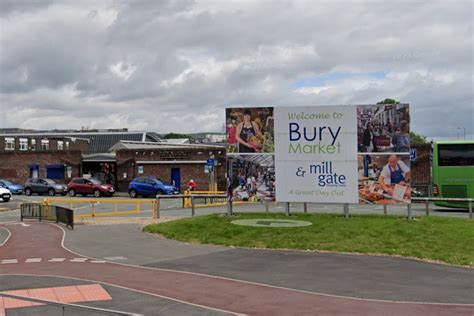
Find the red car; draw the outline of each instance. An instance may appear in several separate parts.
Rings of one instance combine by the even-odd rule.
[[[100,180],[92,178],[87,179],[85,178],[73,178],[68,184],[67,189],[68,187],[68,192],[69,196],[73,197],[77,194],[80,194],[84,196],[91,194],[95,197],[106,196],[113,196],[115,192],[114,186],[110,184],[103,184]]]

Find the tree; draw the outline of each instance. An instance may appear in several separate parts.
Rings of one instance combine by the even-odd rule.
[[[396,99],[387,98],[386,99],[379,102],[376,104],[398,104],[401,102],[394,100]]]
[[[428,142],[427,139],[427,137],[416,133],[414,132],[410,132],[409,134],[410,138],[410,142],[412,145],[415,144],[424,144]]]

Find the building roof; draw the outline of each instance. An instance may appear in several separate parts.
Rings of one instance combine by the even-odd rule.
[[[225,149],[225,146],[220,145],[198,144],[171,144],[163,142],[158,143],[156,142],[149,142],[127,141],[119,141],[108,150],[114,152],[120,150],[141,150],[156,149],[156,150],[163,149]]]
[[[2,133],[0,136],[23,137],[43,137],[47,138],[66,137],[88,139],[90,143],[88,151],[85,154],[107,153],[112,146],[121,141],[147,142],[155,143],[160,141],[158,134],[154,133],[149,133],[142,131],[137,132],[121,131],[79,131],[73,132],[66,131],[64,132],[45,132],[23,133]]]

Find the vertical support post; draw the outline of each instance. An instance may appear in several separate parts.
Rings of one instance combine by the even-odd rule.
[[[408,219],[412,219],[411,205],[409,202],[407,205],[407,215]]]
[[[471,201],[470,199],[468,203],[469,207],[469,218],[472,219],[473,217],[473,205],[472,198]]]
[[[290,216],[290,204],[289,202],[285,202],[285,214],[288,216]]]
[[[160,217],[160,209],[159,211],[160,204],[160,200],[158,197],[155,204],[155,210],[154,219],[159,219]]]
[[[303,204],[304,213],[307,213],[307,204],[305,201]]]
[[[265,212],[268,213],[269,211],[269,202],[267,201],[265,201]]]
[[[427,198],[425,201],[425,215],[428,216],[429,216],[429,201]]]
[[[191,196],[191,216],[194,217],[195,213],[195,197],[193,196]]]
[[[348,203],[344,203],[343,206],[344,214],[345,218],[349,218],[350,214],[349,213],[349,205]]]
[[[93,202],[91,202],[92,206],[92,218],[96,217],[95,216],[95,203]]]
[[[228,216],[232,216],[233,214],[233,205],[232,200],[233,199],[229,198],[227,200],[227,214]]]
[[[385,204],[384,203],[383,208],[384,215],[387,215],[387,205]]]

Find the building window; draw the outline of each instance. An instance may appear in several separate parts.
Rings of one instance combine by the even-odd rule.
[[[65,146],[66,150],[69,150],[69,141],[66,141]]]
[[[5,150],[15,150],[15,139],[13,138],[5,138]]]
[[[36,149],[36,139],[31,139],[31,148],[29,148],[33,151],[37,150]]]
[[[64,141],[58,141],[57,144],[57,149],[60,150],[64,150]]]
[[[28,149],[28,139],[24,138],[20,138],[19,141],[19,150],[22,151],[27,151]]]
[[[46,151],[50,150],[49,149],[49,140],[45,139],[47,140],[41,140],[41,150]]]

